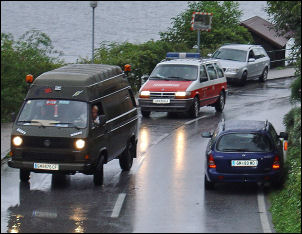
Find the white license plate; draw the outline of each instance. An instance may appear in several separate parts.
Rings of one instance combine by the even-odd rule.
[[[153,99],[153,103],[160,104],[169,104],[170,103],[170,99]]]
[[[49,170],[59,170],[59,166],[58,164],[54,164],[38,163],[34,163],[34,169]]]
[[[231,165],[234,167],[256,167],[258,164],[258,160],[256,159],[252,159],[250,160],[233,160],[231,161]]]

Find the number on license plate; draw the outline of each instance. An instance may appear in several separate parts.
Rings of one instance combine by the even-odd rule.
[[[170,103],[170,99],[153,99],[153,103],[160,104],[169,104]]]
[[[231,161],[231,165],[235,167],[250,167],[248,166],[252,167],[256,167],[258,164],[258,160],[254,159],[250,160],[233,160]]]
[[[34,169],[49,170],[59,170],[59,165],[57,164],[52,164],[38,163],[34,163]]]

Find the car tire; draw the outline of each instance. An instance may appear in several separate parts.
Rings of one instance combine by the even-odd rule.
[[[135,157],[135,143],[134,145],[132,141],[129,141],[129,142],[126,147],[126,148],[122,154],[121,154],[119,158],[119,162],[120,166],[123,171],[129,171],[131,169],[133,162],[133,157]]]
[[[21,169],[20,170],[20,180],[23,182],[28,182],[30,178],[30,171],[29,170]]]
[[[248,72],[244,71],[240,80],[240,85],[243,86],[246,84],[247,77],[247,73]]]
[[[213,190],[215,185],[215,183],[213,182],[208,181],[206,175],[204,177],[204,181],[205,189],[208,190]]]
[[[141,112],[143,117],[148,118],[149,117],[151,112],[149,111],[144,111],[142,110]]]
[[[217,112],[222,112],[224,108],[225,104],[225,95],[223,91],[221,91],[219,97],[219,98],[215,104],[215,108]]]
[[[262,82],[266,82],[268,74],[268,68],[266,67],[263,72],[261,76],[259,77],[259,81]]]
[[[103,167],[104,163],[104,158],[105,157],[101,156],[96,167],[96,170],[93,175],[93,180],[95,185],[98,186],[103,185],[104,171]]]
[[[193,118],[197,118],[199,114],[200,105],[199,101],[197,97],[195,97],[192,105],[189,111],[189,115]]]

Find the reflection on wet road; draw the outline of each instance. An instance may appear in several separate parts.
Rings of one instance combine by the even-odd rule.
[[[30,183],[24,184],[19,182],[19,175],[18,170],[2,165],[1,176],[1,232],[152,232],[262,232],[257,201],[257,193],[259,188],[255,185],[242,184],[218,185],[214,191],[205,191],[203,183],[205,166],[204,158],[205,150],[208,140],[201,138],[201,131],[213,131],[220,119],[267,119],[273,123],[278,131],[284,130],[282,123],[283,116],[290,109],[289,100],[290,92],[289,88],[291,79],[272,81],[263,84],[251,81],[244,87],[231,88],[228,96],[224,112],[218,115],[213,107],[204,107],[200,109],[200,118],[195,121],[185,115],[181,114],[171,117],[164,113],[152,113],[150,118],[140,118],[140,124],[139,141],[137,147],[138,155],[130,172],[122,172],[117,159],[104,166],[104,187],[95,187],[91,176],[79,174],[71,176],[56,176],[32,173]]]

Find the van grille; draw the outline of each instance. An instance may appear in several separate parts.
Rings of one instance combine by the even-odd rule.
[[[72,154],[67,154],[49,153],[31,152],[23,152],[22,157],[24,161],[44,162],[50,162],[48,163],[55,162],[66,163],[70,162],[70,163],[74,162],[75,158],[76,157]]]
[[[175,98],[175,92],[151,92],[150,95],[151,98],[167,98],[171,99]]]
[[[23,146],[24,145],[26,147],[37,148],[56,149],[60,148],[61,149],[68,149],[73,148],[73,145],[74,139],[69,138],[49,137],[32,137],[28,136],[23,138],[24,142]]]

